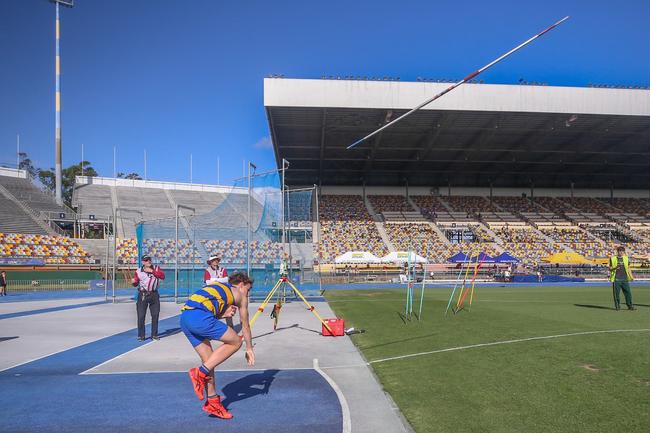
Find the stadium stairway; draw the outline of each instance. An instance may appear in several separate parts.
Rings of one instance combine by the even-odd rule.
[[[368,212],[372,218],[375,222],[379,221],[383,221],[383,216],[382,218],[381,214],[377,213],[366,195],[364,195],[363,200]]]
[[[0,230],[7,233],[19,233],[57,235],[49,225],[39,219],[34,212],[19,200],[8,190],[4,186],[0,185],[0,195],[4,197],[6,203],[1,206],[3,208],[0,214]]]
[[[74,239],[74,241],[82,247],[91,257],[91,261],[95,261],[95,263],[104,264],[106,256],[107,240],[103,239]],[[112,249],[112,242],[111,244],[108,249]],[[112,257],[112,251],[111,254]]]
[[[499,249],[503,249],[502,245],[504,243],[502,239],[493,231],[485,224],[481,223],[479,225],[493,238],[495,242],[494,241],[495,246]]]
[[[613,212],[623,212],[605,200],[597,198],[593,198],[595,201],[606,207]]]
[[[408,203],[419,213],[422,214],[422,212],[421,210],[411,198],[412,197],[408,196],[406,198]]]
[[[384,224],[379,222],[375,222],[376,227],[383,242],[386,246],[389,251],[389,252],[393,252],[397,251],[394,246],[385,230],[384,225]]]
[[[438,199],[448,212],[455,212],[453,208],[444,200],[443,196],[438,196]]]
[[[428,222],[429,225],[434,232],[436,232],[440,239],[447,244],[450,245],[451,243],[449,240],[436,224],[432,222]]]
[[[539,236],[546,240],[550,245],[557,245],[562,248],[565,252],[575,253],[575,251],[567,245],[559,242],[554,241],[553,239],[542,232],[535,227],[531,225],[531,229],[536,232]]]

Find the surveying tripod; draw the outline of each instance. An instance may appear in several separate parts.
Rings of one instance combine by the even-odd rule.
[[[311,305],[290,279],[286,275],[281,275],[279,279],[275,284],[258,309],[250,321],[250,327],[252,328],[257,318],[264,310],[266,306],[277,292],[276,303],[274,304],[271,316],[274,320],[274,330],[276,330],[282,305],[286,302],[286,296],[287,286],[300,298],[307,307],[308,310],[312,312],[325,328],[333,335],[332,329],[328,325],[315,310],[315,306]]]

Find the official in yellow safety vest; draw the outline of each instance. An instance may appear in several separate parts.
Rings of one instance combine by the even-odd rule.
[[[616,248],[617,253],[615,256],[611,256],[609,261],[610,279],[612,283],[613,295],[615,307],[616,311],[620,310],[620,291],[623,290],[625,300],[628,310],[635,310],[632,300],[632,296],[629,282],[634,280],[630,271],[629,264],[629,259],[627,255],[625,255],[625,249],[622,245]]]

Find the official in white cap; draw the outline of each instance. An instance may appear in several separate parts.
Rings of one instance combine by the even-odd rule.
[[[206,285],[216,282],[223,283],[228,283],[228,273],[226,269],[219,266],[221,259],[221,254],[213,254],[208,258],[207,263],[208,265],[204,273],[204,281]]]

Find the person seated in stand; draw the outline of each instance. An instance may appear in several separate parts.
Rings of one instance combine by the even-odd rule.
[[[215,368],[238,351],[242,344],[242,338],[246,345],[245,357],[249,366],[253,366],[255,361],[248,310],[248,295],[254,281],[247,274],[238,272],[230,275],[228,283],[214,283],[206,286],[192,294],[182,308],[180,323],[183,332],[203,362],[199,367],[192,368],[188,372],[196,395],[200,400],[204,400],[207,388],[207,398],[202,409],[207,413],[223,419],[230,419],[234,416],[227,411],[216,391]],[[225,319],[230,322],[238,310],[242,328],[242,337],[218,319]],[[210,340],[220,340],[223,344],[213,350]]]
[[[221,254],[212,254],[207,261],[208,266],[205,270],[204,275],[204,284],[210,284],[214,282],[227,283],[228,281],[228,273],[226,269],[219,266],[221,259]]]

